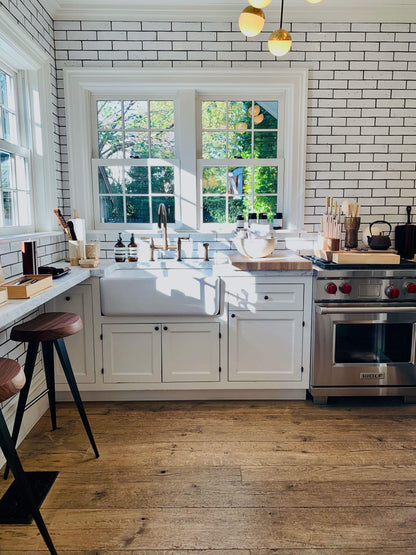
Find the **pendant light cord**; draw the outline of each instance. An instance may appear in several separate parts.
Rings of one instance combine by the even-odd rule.
[[[281,0],[281,10],[280,25],[280,29],[282,29],[283,19],[284,0]]]

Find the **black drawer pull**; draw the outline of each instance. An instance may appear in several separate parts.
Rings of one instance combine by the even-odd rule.
[[[231,317],[234,318],[235,318],[235,314],[231,314]]]
[[[267,296],[266,294],[264,297],[264,300],[268,300],[269,298],[268,294]]]
[[[162,328],[166,331],[169,329],[167,328],[169,327],[165,326]]]
[[[66,296],[65,299],[66,301],[70,301],[71,299],[71,297],[70,296]]]
[[[159,331],[159,326],[155,326],[154,330],[155,328],[155,331]]]

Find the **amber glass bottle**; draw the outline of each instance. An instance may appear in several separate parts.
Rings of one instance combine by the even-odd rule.
[[[121,233],[120,231],[119,236],[119,237],[114,247],[114,251],[115,261],[118,262],[125,262],[126,258],[126,250],[125,246],[122,241]]]
[[[137,262],[138,258],[138,248],[136,242],[135,244],[134,234],[132,233],[131,235],[130,242],[128,245],[128,251],[127,249],[128,255],[128,261],[131,262]]]

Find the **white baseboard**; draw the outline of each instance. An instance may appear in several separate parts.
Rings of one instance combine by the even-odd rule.
[[[83,391],[81,394],[83,401],[136,401],[192,400],[302,400],[306,399],[306,390],[300,389],[283,389],[279,390],[195,390],[189,391],[183,390],[171,391]],[[61,391],[56,393],[57,401],[72,401],[72,396],[70,392]]]

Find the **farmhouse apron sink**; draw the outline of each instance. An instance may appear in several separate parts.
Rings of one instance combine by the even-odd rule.
[[[221,304],[221,279],[217,276],[213,275],[212,268],[202,263],[190,265],[167,262],[145,263],[135,266],[116,266],[109,268],[104,277],[100,279],[101,311],[104,316],[214,316],[220,312]]]

